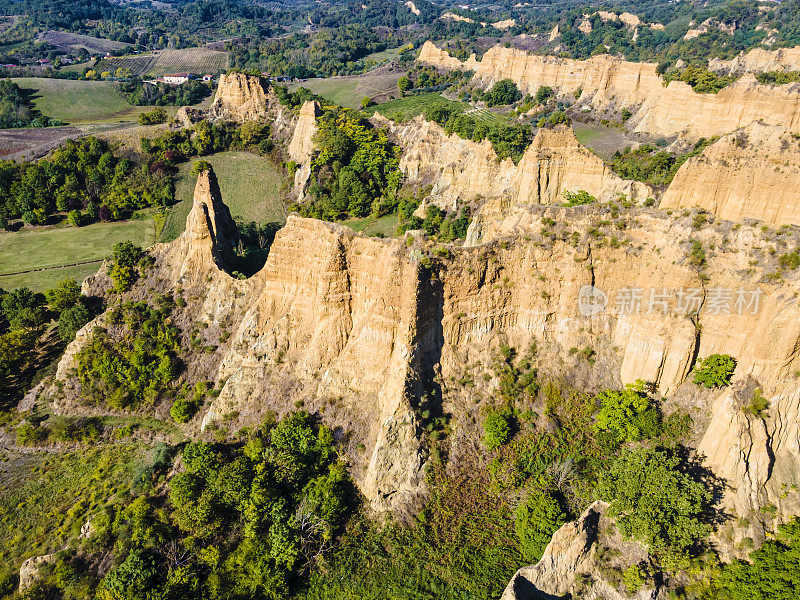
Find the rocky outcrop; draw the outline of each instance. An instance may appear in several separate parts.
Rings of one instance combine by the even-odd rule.
[[[179,238],[169,246],[167,262],[172,270],[171,280],[178,282],[188,279],[192,280],[204,275],[215,265],[219,271],[233,266],[233,248],[238,236],[237,229],[229,210],[222,200],[218,182],[213,170],[209,167],[199,173],[194,193],[192,208],[187,218],[186,228]]]
[[[723,505],[727,512],[745,517],[745,527],[731,527],[732,541],[739,542],[745,537],[761,542],[775,523],[788,520],[800,512],[800,500],[795,492],[800,482],[800,384],[789,384],[780,392],[769,399],[770,406],[757,415],[748,410],[755,395],[761,393],[756,381],[748,377],[738,377],[736,381],[715,400],[711,412],[712,418],[697,450],[706,457],[705,464],[727,483]],[[730,539],[727,543],[721,543],[719,547],[729,549],[728,555],[732,555]],[[777,510],[772,513],[763,509],[770,506]]]
[[[800,71],[800,46],[791,48],[782,48],[774,50],[767,50],[760,48],[755,48],[746,53],[742,53],[730,60],[716,59],[709,59],[709,69],[716,71],[720,71],[732,74],[743,73],[754,73],[774,71]]]
[[[50,554],[32,557],[24,561],[20,567],[19,576],[19,589],[20,593],[24,592],[34,585],[39,578],[39,570],[44,566],[56,563],[56,553]]]
[[[288,152],[291,159],[297,163],[298,168],[295,174],[294,184],[298,194],[302,194],[311,172],[311,161],[314,148],[315,148],[313,138],[317,131],[316,118],[321,115],[321,108],[317,101],[311,100],[305,102],[301,108],[291,141],[288,147]]]
[[[616,553],[624,555],[627,562],[632,564],[648,559],[647,552],[635,543],[622,541],[614,530],[614,526],[605,514],[609,504],[597,500],[585,510],[578,520],[564,525],[554,533],[539,562],[518,570],[503,592],[500,600],[539,600],[543,598],[574,598],[584,600],[651,600],[659,597],[659,588],[652,582],[647,582],[642,588],[631,594],[623,593],[616,585],[612,585],[603,575],[603,566],[597,556],[598,549],[603,546],[615,547]]]
[[[768,499],[773,490],[785,490],[774,500],[781,511],[798,501],[792,479],[799,470],[797,416],[800,393],[790,374],[800,370],[800,307],[796,301],[800,280],[790,273],[780,284],[757,284],[770,259],[757,227],[694,229],[690,217],[682,220],[641,210],[620,220],[604,205],[572,208],[510,203],[502,197],[486,203],[480,213],[481,231],[471,231],[473,246],[438,252],[425,239],[383,240],[363,237],[344,227],[292,215],[274,241],[264,268],[248,280],[233,279],[218,267],[230,224],[209,177],[201,177],[185,234],[175,242],[154,247],[155,271],[142,286],[178,290],[188,305],[174,317],[192,328],[197,321],[226,328],[232,336],[213,356],[187,354],[186,372],[214,381],[222,389],[202,417],[204,427],[236,413],[243,424],[259,422],[266,410],[292,411],[298,401],[366,451],[349,453],[353,476],[375,510],[399,509],[424,490],[425,440],[420,404],[423,398],[448,397],[453,413],[468,420],[474,403],[453,382],[462,379],[467,365],[482,365],[491,380],[490,364],[499,342],[521,349],[536,344],[539,373],[560,377],[578,364],[571,348],[592,348],[596,361],[586,378],[586,388],[617,386],[644,378],[669,397],[684,383],[697,358],[724,352],[737,358],[737,377],[753,377],[772,404],[766,436],[754,437],[753,445],[775,454],[758,480]],[[743,423],[702,402],[692,409],[698,423],[711,422],[718,432],[734,432],[725,442],[731,448],[710,459],[724,472],[738,474],[750,451],[733,452],[744,444]],[[708,250],[702,269],[692,263],[691,252],[695,240]],[[59,378],[68,378],[76,347],[72,347],[58,367]],[[62,393],[67,403],[74,386],[64,385]],[[753,270],[753,255],[765,263]],[[451,426],[461,426],[457,415]],[[78,337],[87,340],[87,328]]]
[[[698,94],[685,82],[673,81],[665,87],[654,63],[633,63],[602,54],[586,60],[576,60],[528,54],[516,49],[496,46],[487,51],[479,62],[473,55],[463,63],[426,41],[419,56],[418,61],[442,68],[474,70],[476,81],[487,88],[497,81],[508,78],[516,82],[523,93],[535,94],[541,85],[554,87],[560,94],[569,95],[581,91],[580,103],[600,111],[628,108],[633,116],[626,122],[634,131],[661,136],[683,135],[691,139],[726,134],[760,119],[769,124],[782,125],[791,131],[800,132],[800,85],[760,86],[752,75],[745,75],[716,94]]]
[[[235,72],[221,75],[212,105],[208,113],[214,118],[228,119],[241,122],[249,120],[258,120],[267,115],[267,95],[259,77]]]
[[[661,208],[674,209],[688,207],[699,207],[721,218],[735,221],[744,218],[757,219],[771,225],[800,225],[800,194],[797,189],[797,183],[800,179],[800,139],[781,127],[756,122],[745,128],[721,138],[696,157],[690,158],[679,170],[661,200]]]
[[[399,165],[408,183],[421,187],[432,186],[428,200],[451,211],[456,210],[458,203],[502,197],[510,204],[527,205],[560,203],[564,201],[564,193],[583,190],[600,199],[607,200],[622,195],[636,201],[642,201],[655,194],[652,188],[642,183],[621,179],[608,168],[601,159],[579,143],[570,127],[560,126],[553,129],[540,129],[517,166],[511,159],[500,160],[487,139],[479,143],[448,134],[442,127],[419,116],[407,123],[397,124],[381,117],[372,120],[387,129],[404,151]]]

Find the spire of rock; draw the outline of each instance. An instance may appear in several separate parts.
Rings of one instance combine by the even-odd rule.
[[[249,120],[257,120],[265,116],[267,111],[267,95],[259,77],[240,73],[221,74],[210,113],[214,117],[233,120],[243,122]]]
[[[186,229],[182,236],[186,239],[189,256],[196,255],[211,259],[222,267],[232,264],[234,242],[237,237],[237,230],[228,208],[223,202],[217,179],[212,168],[209,166],[199,173],[194,193],[193,206],[187,218]]]

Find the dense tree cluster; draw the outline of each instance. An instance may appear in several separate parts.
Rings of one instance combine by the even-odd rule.
[[[25,222],[36,225],[45,223],[53,214],[82,209],[88,217],[104,220],[128,217],[134,210],[150,206],[167,206],[172,200],[171,179],[165,174],[150,169],[148,165],[115,155],[104,141],[91,137],[74,141],[69,141],[52,153],[49,158],[33,162],[19,164],[9,161],[0,162],[0,191],[2,195],[0,218],[5,224],[11,219],[21,217]]]
[[[649,144],[644,144],[633,150],[628,147],[621,152],[617,151],[612,158],[609,166],[621,177],[645,182],[656,187],[663,187],[669,185],[680,167],[691,157],[699,155],[715,138],[710,140],[703,138],[694,145],[690,152],[677,154],[660,149],[657,145]]]
[[[118,83],[120,94],[133,105],[146,106],[189,106],[197,104],[210,95],[213,91],[210,84],[195,80],[179,85],[170,85],[163,83],[146,83],[134,76],[130,81]]]
[[[29,91],[23,90],[15,83],[10,80],[0,80],[0,128],[45,127],[59,124],[58,122],[41,114],[31,99]]]
[[[372,214],[380,216],[394,212],[398,203],[397,194],[401,184],[398,148],[388,140],[385,132],[372,126],[359,112],[343,108],[326,108],[324,114],[317,119],[318,131],[315,137],[317,149],[312,161],[312,180],[308,190],[314,197],[314,202],[301,208],[305,214],[326,219],[340,219],[347,216],[362,217]]]
[[[61,340],[66,343],[72,340],[76,332],[91,319],[92,312],[87,300],[81,295],[79,285],[73,279],[67,279],[44,294],[34,292],[27,288],[21,288],[8,292],[0,290],[0,412],[9,408],[28,384],[33,373],[47,356],[37,352],[37,347],[49,324],[56,322]]]
[[[77,372],[85,399],[91,403],[116,409],[137,408],[143,405],[150,406],[160,397],[169,391],[173,380],[178,371],[177,353],[181,347],[178,329],[166,320],[172,309],[171,298],[158,309],[151,308],[146,302],[126,302],[111,310],[105,327],[98,326],[93,332],[90,341],[77,355]]]
[[[181,470],[168,481],[166,493],[153,485],[163,480],[177,450],[162,445],[135,476],[130,492],[102,506],[92,520],[94,532],[88,548],[98,553],[113,549],[113,563],[98,571],[86,568],[82,557],[72,552],[61,553],[55,566],[44,569],[35,591],[40,597],[103,598],[107,600],[228,598],[284,598],[296,591],[310,568],[317,568],[347,514],[351,483],[333,445],[333,433],[304,412],[291,413],[277,423],[268,421],[243,444],[220,446],[191,441],[182,448]]]

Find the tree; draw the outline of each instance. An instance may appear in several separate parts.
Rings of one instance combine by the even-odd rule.
[[[515,83],[510,79],[504,79],[494,84],[486,98],[487,106],[506,105],[514,103],[522,97],[520,92]]]
[[[142,266],[147,255],[140,247],[130,242],[118,242],[114,247],[110,259],[112,264],[109,270],[109,274],[114,283],[114,287],[117,292],[122,292],[127,291],[136,280],[138,273],[138,269]]]
[[[596,419],[595,426],[597,430],[610,433],[617,442],[632,441],[654,437],[658,432],[658,412],[651,402],[650,398],[642,392],[641,386],[629,385],[623,390],[608,390],[600,392],[596,397],[601,406]]]
[[[58,321],[59,335],[64,342],[69,342],[73,340],[78,330],[91,320],[91,313],[83,303],[79,302],[73,306],[63,311],[60,316]]]
[[[149,589],[150,584],[156,575],[156,568],[154,558],[148,553],[141,550],[133,550],[120,565],[109,572],[104,579],[104,586],[114,600],[144,598],[145,594]]]
[[[625,536],[641,541],[653,551],[682,552],[697,543],[711,531],[703,517],[712,497],[703,484],[695,480],[681,469],[681,461],[679,457],[665,450],[645,447],[623,448],[620,455],[601,476],[597,490],[601,498],[611,502],[609,514],[615,518],[620,529]]]
[[[513,419],[513,415],[510,409],[491,411],[486,417],[484,424],[484,444],[488,450],[493,450],[506,443],[511,438]]]
[[[0,306],[12,329],[31,329],[39,327],[43,324],[47,314],[44,294],[36,293],[27,288],[20,288],[3,296]]]
[[[515,528],[525,558],[532,562],[536,562],[540,559],[545,548],[550,541],[554,532],[566,522],[567,514],[562,510],[559,500],[551,490],[541,491],[537,490],[529,496],[526,502],[518,507],[516,513]]]
[[[412,84],[410,80],[407,76],[403,76],[398,80],[397,84],[399,89],[403,95],[412,88]]]
[[[66,310],[75,306],[81,297],[81,293],[80,288],[75,280],[71,278],[66,278],[59,283],[57,287],[47,291],[45,294],[49,305],[52,310],[60,314]]]
[[[81,226],[82,222],[82,216],[80,210],[76,209],[72,209],[74,210],[70,210],[67,216],[67,220],[70,225],[77,227]]]
[[[713,354],[705,359],[699,361],[693,372],[693,380],[695,384],[703,386],[707,388],[718,388],[728,386],[736,366],[736,361],[731,355],[723,354]]]

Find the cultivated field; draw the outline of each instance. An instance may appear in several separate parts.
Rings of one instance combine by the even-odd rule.
[[[397,81],[402,74],[398,72],[386,74],[367,74],[356,76],[350,76],[310,79],[300,84],[293,84],[290,89],[294,90],[301,86],[306,88],[328,100],[339,105],[351,108],[360,108],[362,99],[366,97],[373,98],[393,94],[400,95],[397,86]]]
[[[205,48],[190,48],[178,50],[165,50],[160,53],[152,67],[148,70],[147,75],[151,77],[159,77],[169,73],[186,72],[201,74],[215,74],[222,71],[226,68],[229,53]]]
[[[115,243],[130,240],[146,248],[154,243],[154,224],[152,219],[110,223],[98,223],[78,228],[65,226],[52,228],[0,233],[0,288],[7,290],[25,286],[40,291],[51,288],[65,277],[72,277],[79,281],[98,270],[101,260],[109,255]],[[75,266],[75,263],[90,263]],[[36,272],[32,269],[45,269]]]
[[[92,68],[98,73],[109,72],[113,74],[120,68],[135,76],[141,76],[152,68],[159,56],[152,54],[143,54],[131,56],[104,58],[96,65]]]
[[[76,50],[83,48],[90,52],[96,53],[105,52],[130,46],[130,44],[84,35],[60,31],[54,31],[50,30],[40,34],[37,41],[46,43],[59,48]]]
[[[86,81],[39,78],[15,78],[14,81],[23,88],[36,90],[34,101],[37,107],[45,115],[69,124],[130,121],[136,121],[139,114],[152,109],[148,107],[134,107],[119,94],[116,88],[116,83],[107,81]]]
[[[466,111],[470,109],[469,104],[444,98],[441,94],[437,92],[411,96],[387,102],[376,107],[373,112],[379,112],[384,116],[395,121],[404,122],[409,120],[423,113],[429,108],[438,104],[446,104],[457,107],[461,110]],[[478,114],[474,114],[475,118],[478,118]]]
[[[274,164],[268,159],[246,152],[226,152],[202,158],[211,163],[218,178],[223,200],[228,206],[234,219],[238,217],[247,222],[252,221],[263,223],[285,221],[285,213],[282,203],[282,184],[281,177]],[[180,178],[176,184],[175,197],[178,202],[171,209],[159,241],[172,241],[184,230],[186,218],[191,208],[196,177],[190,174],[192,163],[181,165]]]

